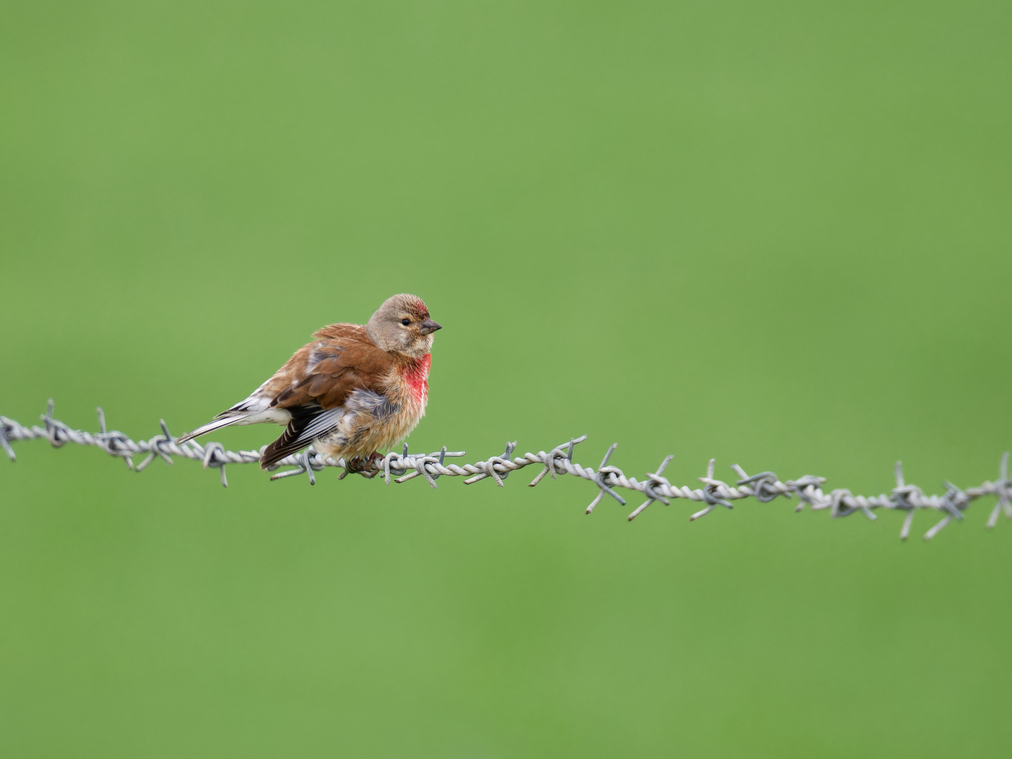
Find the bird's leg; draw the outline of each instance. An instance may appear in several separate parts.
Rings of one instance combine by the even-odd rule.
[[[363,477],[370,478],[374,477],[380,472],[375,462],[382,461],[384,457],[381,453],[375,451],[367,457],[355,456],[346,463],[346,468],[348,472],[361,474]]]

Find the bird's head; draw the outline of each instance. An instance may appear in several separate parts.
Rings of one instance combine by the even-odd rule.
[[[416,296],[407,294],[399,294],[391,297],[373,314],[366,326],[367,333],[372,341],[383,350],[403,354],[412,358],[420,358],[429,353],[433,342],[433,333],[442,326],[431,319],[427,308],[422,300]]]

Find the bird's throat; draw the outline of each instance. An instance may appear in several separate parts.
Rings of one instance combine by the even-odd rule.
[[[413,361],[406,365],[403,370],[403,377],[409,388],[413,399],[424,403],[427,399],[428,389],[427,379],[431,363],[431,354],[427,354],[421,358]]]

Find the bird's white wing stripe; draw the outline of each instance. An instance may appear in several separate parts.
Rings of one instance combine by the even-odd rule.
[[[337,424],[346,411],[341,407],[327,410],[314,417],[307,427],[303,430],[293,444],[307,444],[316,438],[336,428]]]

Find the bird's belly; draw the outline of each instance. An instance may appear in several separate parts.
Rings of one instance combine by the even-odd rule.
[[[346,403],[346,411],[335,431],[317,441],[315,447],[325,454],[335,458],[343,457],[347,459],[356,456],[367,456],[376,451],[383,451],[400,443],[416,426],[424,414],[425,403],[411,398],[393,398],[362,390],[354,392]]]

